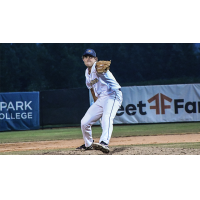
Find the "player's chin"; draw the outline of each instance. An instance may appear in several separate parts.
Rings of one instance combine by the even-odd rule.
[[[90,68],[91,67],[94,65],[91,63],[87,63],[86,66]]]

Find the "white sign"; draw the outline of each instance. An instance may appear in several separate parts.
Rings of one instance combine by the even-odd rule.
[[[124,87],[122,88],[123,98],[124,99],[121,108],[118,110],[117,115],[114,120],[114,124],[131,123],[145,123],[168,122],[172,122],[195,121],[200,121],[200,84],[183,84],[179,85],[170,85],[148,86],[142,86]]]
[[[145,86],[140,86],[122,87],[123,98],[123,102],[121,107],[118,111],[116,116],[114,120],[114,124],[122,124],[145,123],[170,122],[200,121],[200,84],[180,84],[178,85],[167,85]],[[92,98],[90,93],[90,103],[92,103]],[[98,122],[95,124],[99,124]]]

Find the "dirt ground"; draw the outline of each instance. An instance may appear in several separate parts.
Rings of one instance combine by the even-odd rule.
[[[151,136],[124,137],[112,138],[109,145],[110,149],[110,153],[107,155],[200,155],[200,149],[176,148],[147,147],[135,146],[127,146],[127,145],[150,144],[160,144],[177,143],[196,142],[200,142],[200,134],[187,134],[183,135],[173,135]],[[42,155],[102,155],[103,153],[99,151],[94,150],[90,151],[78,151],[74,149],[83,144],[83,139],[78,139],[76,140],[68,140],[46,141],[34,142],[12,143],[8,143],[0,144],[0,152],[22,151],[39,150],[48,150]],[[52,151],[55,149],[64,149],[57,151]],[[99,142],[97,137],[94,142]]]

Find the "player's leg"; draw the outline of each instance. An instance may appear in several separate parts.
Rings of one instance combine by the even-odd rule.
[[[102,141],[108,145],[113,131],[113,121],[116,115],[116,114],[122,103],[122,95],[121,91],[117,92],[105,99],[103,110],[102,121],[102,130],[103,128],[102,134],[100,140],[101,143]]]
[[[81,121],[81,128],[83,136],[83,138],[85,142],[85,146],[87,147],[91,146],[91,145],[93,142],[92,134],[92,130],[91,126],[97,121],[101,118],[103,110],[101,106],[98,105],[98,99],[88,110],[84,116]]]

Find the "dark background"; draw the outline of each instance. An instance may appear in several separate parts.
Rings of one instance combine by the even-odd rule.
[[[85,68],[81,57],[86,48],[93,48],[96,52],[99,60],[112,60],[111,71],[121,86],[171,84],[200,83],[200,52],[196,44],[190,43],[87,43],[39,43],[0,43],[0,92],[11,92],[38,91],[75,88],[86,88],[85,83]]]
[[[55,90],[41,91],[40,94],[40,124],[42,128],[43,128],[48,125],[52,125],[69,126],[73,125],[74,126],[79,126],[82,118],[89,107],[90,106],[89,101],[89,93],[87,88],[79,88],[75,89],[61,89]]]

